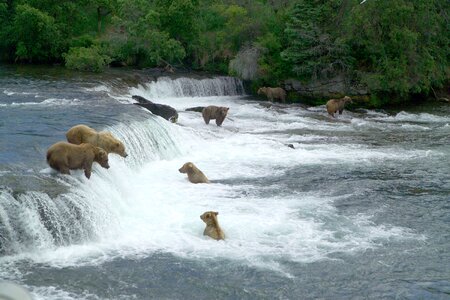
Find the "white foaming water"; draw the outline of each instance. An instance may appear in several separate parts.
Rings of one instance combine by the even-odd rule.
[[[109,156],[111,168],[107,170],[95,165],[91,179],[87,180],[80,170],[71,176],[44,174],[51,177],[58,176],[70,191],[51,200],[46,194],[27,192],[16,202],[8,191],[0,195],[0,216],[4,221],[16,214],[23,221],[17,229],[11,225],[14,221],[6,222],[11,255],[0,258],[0,276],[6,278],[14,273],[14,261],[27,260],[55,267],[94,265],[119,257],[145,256],[160,251],[193,259],[226,259],[281,272],[289,276],[288,262],[309,262],[332,258],[334,253],[352,253],[375,247],[384,239],[423,238],[406,229],[388,225],[377,225],[371,222],[371,215],[342,216],[332,204],[340,198],[331,197],[327,191],[305,192],[294,191],[286,193],[287,187],[282,180],[270,185],[256,184],[256,180],[285,175],[287,171],[311,164],[329,165],[357,163],[376,164],[390,160],[426,159],[431,154],[426,151],[391,148],[371,148],[365,145],[340,143],[332,137],[324,137],[320,133],[332,130],[357,131],[361,124],[339,120],[324,121],[313,117],[312,111],[299,108],[267,109],[254,102],[243,101],[240,97],[216,96],[174,97],[173,86],[177,84],[164,79],[167,91],[160,86],[158,92],[166,96],[154,101],[174,106],[180,113],[178,125],[150,115],[145,122],[127,121],[107,129],[125,143],[129,156],[125,159],[113,154]],[[205,125],[199,112],[184,112],[187,107],[213,105],[230,107],[229,116],[221,127]],[[225,232],[226,240],[217,242],[202,235],[205,226],[199,215],[208,210],[219,211],[219,222]],[[193,161],[214,183],[193,185],[178,170],[186,161]],[[38,297],[53,299],[77,297],[55,288],[32,289]],[[152,99],[156,87],[150,85],[141,89],[131,89],[127,99],[136,94]],[[289,131],[314,128],[315,134],[305,135]],[[17,236],[26,231],[29,244],[24,245]],[[278,191],[273,197],[264,196],[264,191]],[[290,149],[284,145],[294,140],[296,149]],[[7,207],[10,202],[16,203],[16,207]]]
[[[155,81],[145,84],[144,87],[132,88],[129,94],[144,96],[151,100],[163,98],[196,97],[221,96],[229,96],[242,95],[244,91],[241,81],[231,77],[218,77],[206,79],[200,79],[182,78],[172,79],[168,77],[160,77]]]
[[[221,258],[241,261],[250,265],[281,271],[285,262],[309,262],[327,258],[333,253],[360,251],[375,246],[378,239],[414,237],[413,233],[401,228],[375,225],[370,222],[370,216],[362,215],[351,217],[340,216],[333,205],[336,198],[331,197],[324,191],[309,193],[292,192],[288,197],[281,193],[284,188],[283,182],[267,187],[251,184],[252,179],[283,175],[287,170],[309,164],[331,164],[364,162],[369,164],[387,160],[402,160],[426,157],[425,151],[390,149],[372,149],[363,145],[330,145],[330,140],[319,140],[313,144],[296,144],[295,151],[283,145],[292,139],[291,135],[277,131],[312,127],[323,131],[344,127],[348,130],[355,130],[351,123],[326,122],[311,118],[310,112],[301,109],[269,110],[251,102],[244,102],[238,97],[183,97],[179,98],[163,98],[158,102],[172,105],[180,111],[179,124],[172,124],[158,117],[151,117],[145,122],[126,122],[108,129],[126,144],[129,157],[125,159],[115,155],[110,156],[110,169],[106,170],[96,166],[90,180],[85,179],[81,171],[71,177],[62,176],[71,188],[69,193],[52,200],[48,196],[29,193],[22,195],[23,217],[30,225],[25,229],[35,240],[28,252],[25,247],[16,258],[25,258],[55,266],[64,266],[100,263],[118,256],[145,255],[157,251],[166,251],[183,257],[200,258]],[[230,118],[225,120],[223,126],[205,125],[199,112],[182,112],[188,106],[221,105],[230,107]],[[219,211],[219,220],[228,239],[217,242],[202,236],[204,225],[199,216],[207,210]],[[187,161],[192,161],[215,183],[194,185],[188,182],[185,175],[177,171]],[[82,219],[59,220],[67,207],[76,205]],[[42,223],[36,206],[45,207],[47,221],[57,228],[50,232]],[[269,198],[261,196],[266,188],[279,189],[281,194]],[[77,234],[64,238],[64,229],[78,224]],[[148,96],[153,90],[149,89],[130,92]],[[65,242],[56,247],[58,239]],[[10,240],[15,240],[12,228]]]
[[[61,99],[57,98],[49,98],[42,101],[36,102],[13,102],[9,104],[0,104],[0,106],[6,107],[9,106],[41,106],[39,105],[46,106],[53,106],[58,105],[62,106],[75,105],[80,105],[84,104],[83,102],[76,98],[72,99],[68,99],[62,98]],[[36,99],[39,96],[35,96]]]
[[[382,116],[378,118],[373,118],[384,122],[403,122],[426,123],[445,123],[450,121],[450,118],[448,117],[439,116],[427,113],[422,113],[416,114],[408,113],[403,111],[393,116]]]

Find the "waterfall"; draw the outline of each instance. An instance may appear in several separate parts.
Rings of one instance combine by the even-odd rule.
[[[169,160],[180,155],[182,151],[182,144],[176,141],[192,140],[193,136],[187,137],[179,136],[184,134],[177,126],[150,115],[144,120],[137,121],[134,116],[125,111],[125,116],[120,123],[104,128],[112,133],[126,145],[129,156],[125,160],[113,154],[109,156],[111,168],[107,171],[94,162],[93,175],[89,181],[84,176],[82,171],[72,171],[72,176],[64,176],[48,169],[37,176],[49,187],[56,184],[64,185],[66,189],[58,194],[47,192],[45,187],[41,190],[16,191],[9,187],[0,187],[0,255],[8,255],[92,241],[110,234],[114,234],[115,226],[120,226],[120,213],[111,208],[111,202],[118,206],[124,205],[121,193],[127,189],[126,181],[131,179],[143,164],[150,161]],[[231,77],[220,77],[199,79],[159,77],[156,81],[144,83],[136,88],[131,88],[128,92],[132,94],[143,94],[148,98],[171,98],[243,95],[244,91],[241,80]],[[117,83],[113,80],[102,83],[103,90],[111,91],[107,87]],[[0,176],[14,176],[17,181],[17,174],[9,173]],[[115,89],[116,96],[127,97],[116,93],[121,89]],[[94,93],[99,91],[93,89]]]
[[[244,88],[241,80],[233,77],[217,77],[204,79],[182,78],[172,79],[168,77],[160,77],[155,81],[149,82],[143,84],[143,89],[139,87],[131,90],[129,94],[140,94],[145,97],[151,99],[170,98],[191,97],[231,96],[242,95],[244,94]],[[146,90],[145,95],[140,91]]]
[[[0,255],[9,255],[22,252],[74,244],[96,239],[100,236],[104,236],[113,231],[119,217],[116,212],[109,209],[111,201],[117,203],[121,202],[120,192],[126,188],[119,186],[124,182],[124,178],[131,180],[134,172],[139,166],[148,161],[172,158],[180,153],[176,139],[178,133],[175,125],[150,116],[146,121],[130,121],[121,123],[105,129],[110,131],[127,145],[128,158],[123,159],[114,154],[110,154],[110,163],[113,167],[107,171],[94,162],[93,169],[93,174],[90,180],[85,179],[82,171],[73,171],[71,176],[60,175],[55,173],[42,175],[44,180],[48,181],[56,175],[60,183],[68,187],[68,191],[52,197],[48,193],[33,191],[17,192],[9,188],[0,188]]]

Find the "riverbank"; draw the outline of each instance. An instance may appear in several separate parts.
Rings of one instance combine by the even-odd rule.
[[[449,103],[444,99],[449,99],[450,95],[446,92],[445,88],[437,91],[436,94],[426,96],[422,95],[413,95],[406,101],[389,101],[389,98],[383,99],[373,98],[366,89],[361,86],[350,86],[348,82],[342,77],[338,77],[331,80],[308,83],[303,83],[294,79],[289,79],[282,82],[281,87],[285,89],[287,93],[287,103],[297,103],[306,106],[317,106],[325,104],[329,99],[342,97],[348,95],[352,97],[353,103],[347,106],[348,109],[356,109],[360,108],[373,109],[383,109],[392,111],[412,108],[423,105],[427,106],[444,104]],[[66,77],[81,76],[88,77],[92,80],[121,78],[119,79],[129,85],[135,87],[139,84],[154,81],[159,77],[166,77],[174,79],[182,77],[187,77],[195,79],[212,78],[216,76],[226,76],[226,74],[216,74],[208,72],[194,71],[184,68],[176,69],[172,72],[162,68],[154,68],[140,69],[132,67],[111,67],[107,68],[101,73],[96,73],[71,70],[59,65],[52,66],[48,65],[13,64],[0,64],[0,69],[11,70],[22,76],[41,76],[45,74],[49,76],[58,76],[62,78]],[[259,81],[254,81],[244,80],[243,85],[246,94],[262,101],[267,101],[266,97],[257,94],[256,92],[260,85]]]

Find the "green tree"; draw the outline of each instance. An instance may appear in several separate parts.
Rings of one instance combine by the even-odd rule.
[[[300,0],[294,7],[287,23],[286,33],[288,41],[288,46],[281,54],[283,58],[293,66],[292,70],[301,78],[306,80],[328,78],[345,71],[351,67],[352,60],[348,53],[348,49],[346,45],[340,37],[338,31],[332,29],[336,26],[337,17],[342,1],[318,0]]]
[[[47,14],[26,4],[24,5],[18,5],[16,9],[16,14],[12,26],[12,31],[14,32],[13,41],[16,50],[15,51],[16,60],[32,62],[50,62],[59,59],[60,55],[61,36],[53,18]]]
[[[379,93],[399,95],[403,99],[413,93],[420,93],[427,94],[433,86],[441,86],[449,77],[449,24],[447,14],[450,8],[447,0],[418,0],[414,1],[400,0],[392,0],[390,1],[368,1],[361,5],[354,6],[348,19],[347,27],[350,28],[348,41],[358,62],[357,68],[360,72],[361,80],[375,93]]]
[[[164,66],[165,64],[179,61],[184,58],[186,54],[184,48],[180,42],[170,37],[169,33],[162,30],[163,27],[160,14],[154,5],[148,1],[138,0],[127,1],[121,0],[118,7],[118,14],[114,21],[115,28],[108,36],[106,40],[109,55],[115,60],[122,61],[144,67]]]
[[[68,53],[64,54],[65,64],[67,68],[72,69],[84,71],[98,72],[102,71],[104,67],[110,63],[110,58],[106,55],[102,54],[97,47],[93,46],[88,48],[82,47],[74,47],[70,49]]]
[[[187,48],[192,42],[198,38],[199,30],[196,18],[199,10],[199,0],[156,0],[158,10],[161,16],[162,27],[169,33],[171,37],[179,41]]]

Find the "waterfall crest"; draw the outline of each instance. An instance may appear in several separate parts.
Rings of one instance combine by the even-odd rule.
[[[243,85],[241,80],[231,77],[221,76],[223,77],[205,78],[207,79],[182,78],[172,79],[168,77],[161,77],[154,81],[143,84],[143,88],[134,88],[129,92],[132,94],[142,94],[142,90],[145,90],[145,94],[141,95],[150,99],[170,98],[189,97],[200,97],[223,96],[236,96],[245,94]]]

